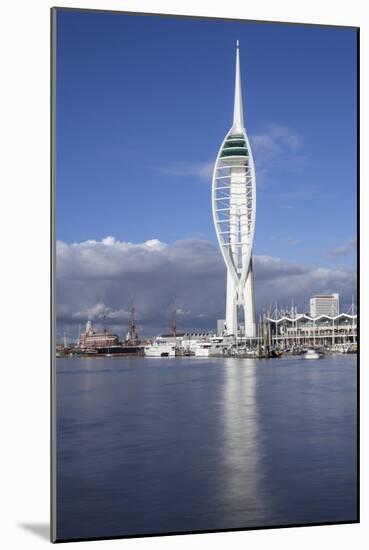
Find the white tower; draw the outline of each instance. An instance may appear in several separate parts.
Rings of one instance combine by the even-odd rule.
[[[227,269],[226,327],[227,333],[237,335],[238,331],[238,319],[237,310],[238,306],[242,306],[244,310],[245,328],[245,336],[251,338],[256,336],[253,278],[252,253],[256,210],[256,193],[254,164],[251,149],[244,125],[240,71],[239,43],[237,40],[234,108],[233,123],[222,144],[218,153],[214,168],[212,182],[212,206],[214,223],[219,244]]]

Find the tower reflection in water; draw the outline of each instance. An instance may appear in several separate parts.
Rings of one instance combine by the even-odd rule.
[[[221,489],[224,509],[224,520],[227,525],[235,528],[247,525],[257,525],[264,524],[273,513],[273,500],[267,485],[263,465],[264,447],[256,395],[257,389],[257,367],[255,359],[245,359],[243,366],[240,359],[229,359],[225,360],[223,392],[224,409],[223,426],[223,446],[222,451],[223,473]]]

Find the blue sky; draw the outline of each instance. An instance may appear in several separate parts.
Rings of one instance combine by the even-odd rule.
[[[256,165],[257,206],[254,254],[332,270],[355,269],[356,198],[356,31],[352,29],[150,16],[133,16],[124,14],[59,10],[57,22],[57,238],[67,244],[112,236],[120,242],[141,243],[154,239],[170,244],[187,239],[200,239],[217,245],[211,214],[211,167],[224,136],[232,122],[234,83],[235,41],[240,40],[243,95],[246,129],[251,141]],[[320,282],[311,287],[311,292],[335,291],[337,282],[329,283],[324,271]],[[351,275],[345,291],[348,299],[354,289]]]
[[[354,237],[356,229],[356,125],[356,34],[352,29],[299,26],[212,20],[187,19],[69,11],[61,10],[58,15],[57,102],[57,233],[59,239],[70,242],[101,238],[111,234],[124,241],[139,242],[155,238],[169,243],[185,237],[198,236],[215,241],[211,215],[209,167],[231,122],[233,103],[235,40],[240,39],[242,79],[247,132],[254,141],[254,153],[257,170],[257,220],[254,250],[256,254],[272,254],[294,259],[327,262],[335,261],[330,252],[343,246]],[[278,129],[282,127],[286,137],[278,137]]]

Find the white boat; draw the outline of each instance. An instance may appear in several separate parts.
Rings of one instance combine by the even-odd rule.
[[[346,353],[347,351],[347,346],[349,345],[342,343],[338,344],[335,344],[332,349],[333,352],[338,353]]]
[[[313,349],[308,349],[306,353],[304,354],[304,358],[307,359],[320,359],[322,355],[320,353]]]
[[[190,339],[182,342],[183,350],[184,355],[192,355],[198,357],[208,357],[212,354],[213,344],[211,341],[206,341],[198,339],[194,340]]]
[[[246,346],[240,346],[236,347],[233,347],[230,351],[231,355],[233,356],[247,358],[245,357],[249,357],[253,358],[258,356],[258,351],[254,349],[251,349]]]
[[[155,342],[150,345],[145,346],[144,351],[144,355],[148,357],[175,357],[175,345],[173,344],[161,341],[162,342]]]
[[[212,346],[213,345],[209,342],[200,343],[194,348],[195,356],[196,357],[209,357],[210,353],[210,349]]]

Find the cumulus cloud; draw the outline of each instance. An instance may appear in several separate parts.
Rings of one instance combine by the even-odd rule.
[[[305,310],[309,299],[312,295],[320,293],[327,294],[335,292],[340,293],[340,301],[343,308],[348,307],[351,302],[352,295],[356,293],[356,270],[346,268],[334,269],[325,267],[309,266],[301,264],[267,256],[256,256],[255,261],[255,276],[256,297],[258,305],[265,308],[277,302],[284,305],[290,305],[292,300],[298,305],[301,311]]]
[[[226,271],[217,245],[197,238],[181,240],[169,245],[154,238],[139,244],[117,241],[111,236],[100,241],[91,240],[70,244],[57,241],[57,319],[59,335],[66,331],[72,335],[76,334],[79,324],[85,323],[88,318],[100,325],[105,312],[109,327],[122,334],[127,326],[132,303],[136,308],[140,333],[148,335],[168,329],[174,307],[177,308],[177,329],[214,329],[218,318],[224,318]],[[276,301],[280,304],[290,304],[293,297],[295,304],[303,306],[312,294],[320,292],[340,292],[342,304],[351,303],[351,296],[355,289],[355,271],[348,269],[332,269],[309,266],[268,256],[255,256],[254,264],[257,310],[261,311]]]
[[[215,319],[222,314],[224,299],[224,269],[218,253],[211,243],[198,239],[188,239],[169,245],[154,239],[138,244],[116,241],[110,238],[99,241],[88,241],[71,244],[57,242],[57,315],[59,323],[65,326],[85,322],[87,318],[100,322],[105,309],[109,324],[123,326],[127,324],[131,304],[135,305],[139,322],[143,330],[148,332],[163,330],[169,326],[173,308],[177,307],[183,328],[212,326]]]

